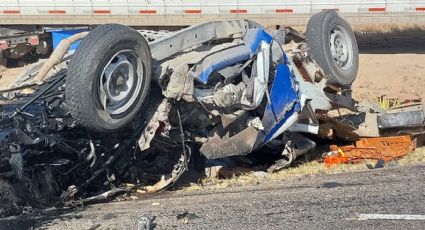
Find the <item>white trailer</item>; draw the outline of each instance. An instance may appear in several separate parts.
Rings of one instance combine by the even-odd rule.
[[[403,0],[292,0],[211,0],[207,1],[193,0],[69,0],[1,0],[0,5],[0,25],[11,24],[68,25],[88,25],[110,23],[119,23],[134,26],[185,26],[202,22],[220,19],[230,19],[241,18],[252,19],[264,24],[306,24],[309,17],[314,13],[329,9],[335,9],[352,23],[425,23],[425,1]]]
[[[0,57],[18,59],[29,53],[42,54],[48,53],[55,41],[51,42],[51,36],[49,28],[60,29],[67,27],[78,28],[109,23],[117,23],[137,27],[153,27],[187,26],[208,21],[240,19],[248,19],[256,21],[264,25],[305,25],[312,14],[326,10],[336,10],[352,24],[408,23],[425,24],[425,0],[306,0],[211,0],[207,1],[195,0],[45,0],[0,0]]]

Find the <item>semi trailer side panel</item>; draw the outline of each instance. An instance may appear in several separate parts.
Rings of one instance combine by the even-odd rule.
[[[367,0],[244,0],[213,0],[207,1],[193,0],[189,1],[181,0],[151,0],[147,1],[139,0],[16,0],[1,0],[0,5],[0,24],[44,24],[79,25],[100,24],[115,22],[130,25],[151,25],[188,25],[200,22],[221,19],[247,18],[257,20],[264,23],[276,24],[276,22],[294,24],[305,24],[308,18],[313,14],[324,10],[333,9],[337,10],[353,23],[425,23],[425,1],[399,0],[379,0],[375,1]]]

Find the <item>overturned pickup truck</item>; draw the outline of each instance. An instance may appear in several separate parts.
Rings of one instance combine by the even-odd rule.
[[[19,198],[27,197],[50,204],[54,200],[60,202],[95,196],[107,191],[122,193],[135,189],[151,192],[167,188],[179,179],[188,166],[191,156],[199,154],[209,159],[246,155],[272,142],[281,144],[282,162],[275,169],[287,166],[299,155],[315,147],[315,143],[302,134],[318,135],[321,118],[330,110],[343,107],[355,110],[355,104],[351,97],[350,85],[355,79],[358,67],[358,49],[354,35],[349,25],[334,10],[315,14],[308,23],[306,36],[286,27],[269,33],[259,24],[249,20],[215,21],[193,26],[174,32],[137,31],[122,25],[112,24],[99,26],[87,34],[80,35],[81,43],[75,53],[55,60],[47,60],[42,67],[22,76],[12,88],[2,91],[0,129],[0,177],[12,189],[21,191],[16,193]],[[292,41],[297,43],[292,52],[285,53],[281,46]],[[43,67],[56,65],[40,78]],[[132,185],[123,189],[122,184]],[[54,52],[52,58],[58,58]]]

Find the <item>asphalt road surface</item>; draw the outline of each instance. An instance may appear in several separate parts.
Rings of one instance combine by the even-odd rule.
[[[394,214],[425,215],[425,165],[416,165],[331,175],[320,175],[289,180],[272,181],[268,180],[257,185],[190,192],[185,191],[169,192],[135,201],[115,202],[90,206],[83,209],[63,212],[52,210],[30,215],[0,219],[0,229],[24,229],[32,227],[46,229],[136,229],[148,217],[154,217],[153,226],[157,229],[325,229],[425,229],[425,221],[423,216],[419,216],[423,220],[360,220],[359,214]]]

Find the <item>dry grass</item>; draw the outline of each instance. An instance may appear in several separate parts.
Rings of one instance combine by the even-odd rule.
[[[400,165],[408,165],[425,163],[425,147],[423,147],[416,149],[414,152],[402,158],[397,161]]]
[[[334,174],[357,171],[370,170],[366,167],[366,163],[360,164],[346,164],[336,165],[333,167],[329,168],[324,164],[318,161],[312,161],[300,165],[296,167],[287,168],[275,173],[258,175],[254,172],[241,175],[226,179],[207,178],[202,180],[197,183],[193,183],[188,186],[183,188],[183,191],[189,191],[205,189],[219,189],[234,186],[252,185],[262,183],[269,183],[278,180],[287,180],[297,178],[322,174]],[[425,163],[425,146],[396,161],[400,165],[409,165]],[[376,162],[368,162],[373,165]]]
[[[425,25],[413,24],[363,24],[361,25],[353,25],[353,30],[356,32],[371,32],[379,34],[400,33],[407,33],[411,34],[418,35],[418,33],[425,33]]]

